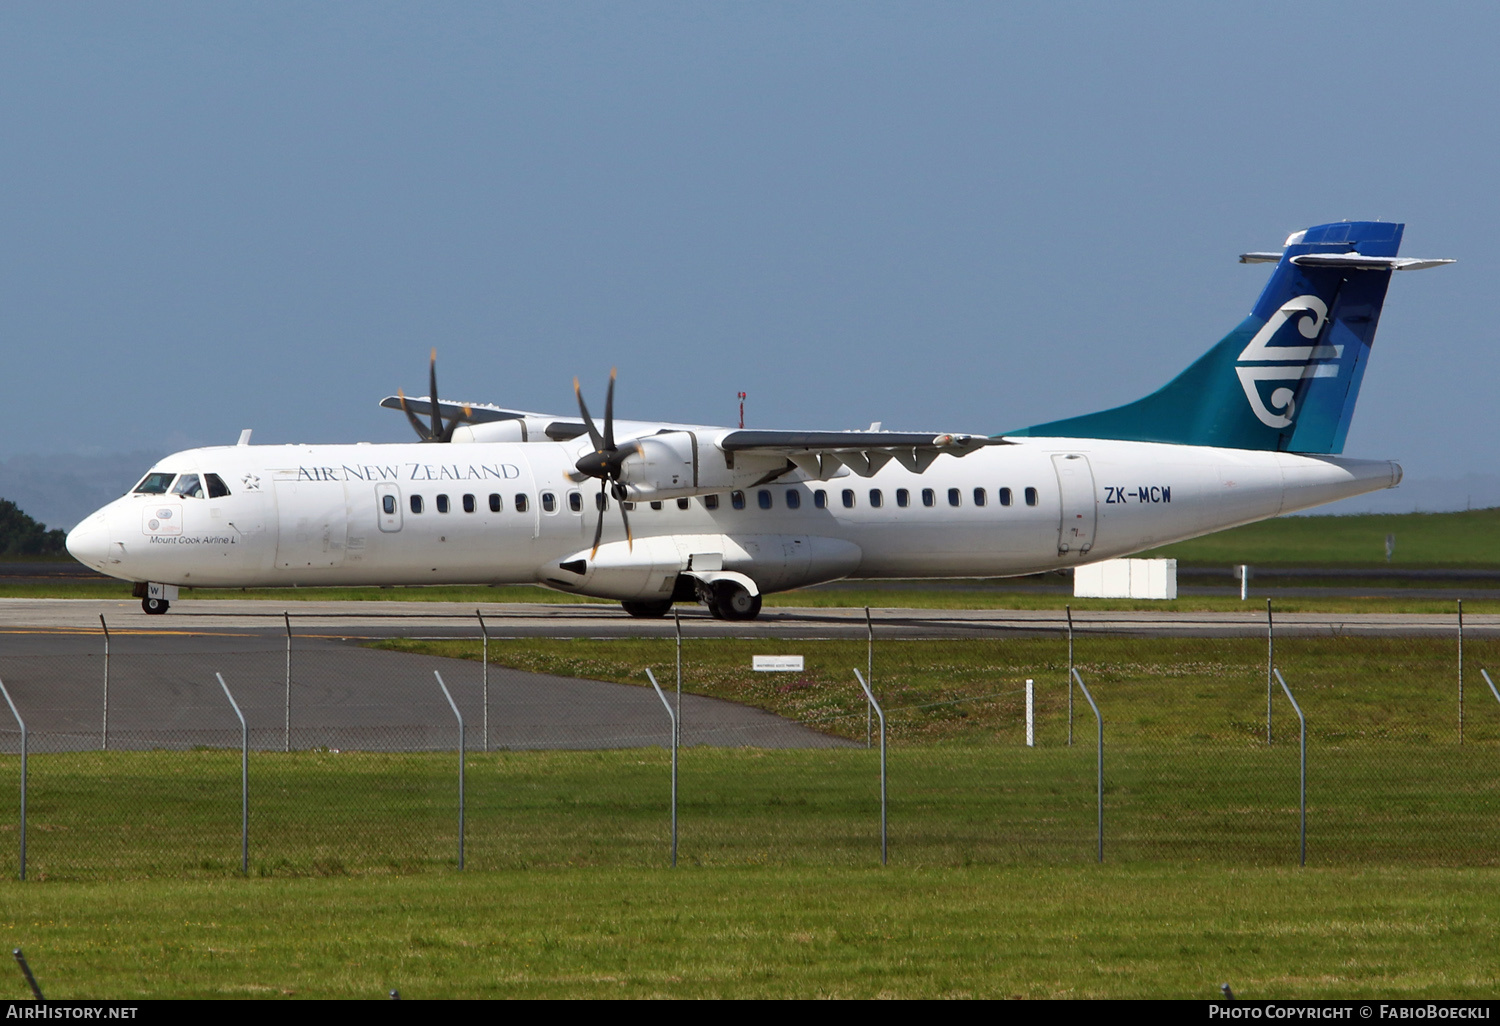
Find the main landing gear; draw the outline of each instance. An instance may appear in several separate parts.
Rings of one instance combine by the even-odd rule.
[[[762,607],[761,595],[751,595],[745,587],[735,582],[721,580],[709,585],[697,584],[695,598],[707,607],[714,618],[733,621],[750,620],[757,617]],[[688,595],[675,596],[671,599],[655,600],[627,600],[620,603],[625,612],[635,618],[660,618],[670,613],[674,602],[690,600]]]
[[[166,599],[149,597],[146,597],[141,600],[142,609],[146,614],[155,615],[165,614],[168,610],[170,604]]]
[[[700,596],[716,619],[736,621],[755,619],[761,611],[762,599],[760,595],[753,595],[743,586],[735,582],[720,580],[700,590]]]

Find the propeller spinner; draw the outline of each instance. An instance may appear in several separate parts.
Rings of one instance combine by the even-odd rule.
[[[419,438],[424,442],[451,442],[456,429],[460,424],[468,421],[472,415],[472,408],[466,405],[461,408],[461,415],[444,425],[441,415],[435,368],[436,352],[434,347],[430,356],[429,381],[430,427],[422,422],[418,417],[407,405],[403,390],[398,389],[398,398],[402,409]]]
[[[630,456],[641,454],[640,443],[634,443],[622,449],[615,444],[613,418],[613,396],[617,370],[612,368],[607,391],[603,435],[599,431],[586,406],[578,379],[574,379],[575,394],[585,426],[594,450],[578,459],[575,466],[579,474],[599,479],[601,483],[599,498],[596,502],[598,514],[591,556],[596,556],[602,537],[606,489],[619,503],[628,545],[633,551],[633,538],[624,504],[625,490],[621,478],[624,461]]]

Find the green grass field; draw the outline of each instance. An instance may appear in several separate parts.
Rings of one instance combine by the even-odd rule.
[[[1289,566],[1310,567],[1409,567],[1464,568],[1500,566],[1500,507],[1459,512],[1280,517],[1165,547],[1143,555],[1176,558],[1185,565],[1230,565],[1246,563],[1259,567]],[[1395,550],[1388,564],[1385,557],[1385,540],[1395,534]]]
[[[1106,864],[1096,865],[1093,718],[1080,698],[1070,748],[1060,640],[1019,637],[996,643],[882,642],[874,678],[890,714],[890,867],[879,866],[877,753],[865,750],[684,749],[680,766],[680,867],[668,870],[668,753],[663,749],[471,752],[467,762],[467,870],[458,872],[455,753],[252,752],[250,879],[239,877],[239,755],[218,749],[32,755],[28,882],[15,882],[17,756],[0,760],[0,919],[4,941],[25,949],[51,997],[244,996],[501,996],[1116,996],[1214,997],[1225,980],[1243,997],[1489,997],[1496,984],[1492,942],[1500,912],[1500,710],[1473,668],[1500,662],[1500,642],[1472,641],[1465,745],[1457,744],[1453,645],[1443,639],[1282,639],[1278,659],[1311,721],[1308,868],[1298,869],[1295,717],[1277,698],[1278,744],[1264,745],[1264,651],[1254,639],[1148,639],[1079,635],[1075,654],[1105,714]],[[863,739],[864,714],[848,668],[865,665],[863,643],[796,642],[809,661],[803,676],[749,673],[749,656],[767,645],[690,639],[683,647],[689,690],[759,705],[841,736]],[[492,658],[527,669],[639,682],[643,665],[669,670],[671,644],[619,641],[492,642]],[[1040,681],[1038,748],[1022,744],[1020,680]],[[0,998],[25,995],[16,973],[0,977]],[[474,653],[426,642],[421,651]]]
[[[0,931],[7,944],[23,947],[49,997],[379,998],[395,987],[406,997],[1165,997],[1214,999],[1226,980],[1242,998],[1492,998],[1498,982],[1492,942],[1500,928],[1500,904],[1493,870],[1408,869],[1311,870],[1106,865],[1069,867],[625,869],[575,868],[397,877],[150,881],[127,886],[0,883]],[[27,996],[20,973],[0,973],[0,999]]]

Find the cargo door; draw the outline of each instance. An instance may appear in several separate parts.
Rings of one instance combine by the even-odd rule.
[[[291,570],[333,568],[343,565],[346,547],[348,518],[345,482],[339,481],[280,479],[274,481],[278,523],[276,567]]]

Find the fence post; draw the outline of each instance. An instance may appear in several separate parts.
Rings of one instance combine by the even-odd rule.
[[[457,720],[459,737],[459,805],[458,868],[463,871],[465,864],[464,851],[465,829],[465,763],[466,755],[463,718],[438,671],[434,671],[434,675]]]
[[[1488,674],[1487,669],[1481,668],[1481,674],[1497,701],[1500,702],[1500,691],[1497,690],[1495,685]]]
[[[27,835],[27,790],[28,768],[28,732],[23,720],[3,683],[0,679],[0,691],[9,707],[20,728],[21,736],[21,776],[20,797],[19,850],[20,867],[19,878],[24,881],[26,877]]]
[[[476,614],[483,634],[482,651],[482,731],[483,739],[482,746],[484,751],[488,751],[489,732],[488,727],[488,660],[489,636],[486,624],[481,610],[476,609]]]
[[[867,668],[866,673],[869,681],[873,683],[873,626],[870,607],[866,606],[865,611],[867,626]],[[872,713],[869,705],[867,703],[866,742],[867,750],[872,746]]]
[[[678,841],[677,791],[678,787],[678,741],[676,724],[677,717],[649,667],[645,672],[668,714],[670,723],[671,771],[671,866],[675,868],[677,863]]]
[[[1065,611],[1067,615],[1068,669],[1067,685],[1068,693],[1068,730],[1067,743],[1069,747],[1073,745],[1073,723],[1074,719],[1073,696],[1074,652],[1074,629],[1070,605],[1065,605]]]
[[[1273,742],[1272,719],[1273,680],[1274,664],[1274,638],[1272,604],[1272,599],[1266,598],[1266,617],[1268,650],[1266,679],[1267,687],[1266,734],[1268,746]]]
[[[1459,745],[1464,744],[1464,637],[1462,603],[1462,599],[1457,599],[1458,636],[1458,723]]]
[[[238,705],[227,686],[221,673],[215,674],[241,725],[242,733],[242,875],[248,875],[248,731],[245,719]]]
[[[101,627],[104,634],[104,669],[101,744],[101,750],[108,750],[108,714],[110,671],[110,636],[104,615],[100,614]]]
[[[289,612],[283,611],[286,635],[285,674],[284,734],[284,752],[290,752],[290,716],[292,633],[289,620]]]
[[[1306,728],[1305,719],[1301,709],[1279,671],[1273,671],[1277,680],[1297,713],[1301,726],[1300,783],[1300,865],[1305,866],[1306,858]]]
[[[880,783],[881,805],[881,851],[882,865],[888,865],[887,802],[886,729],[883,713],[870,688],[858,669],[854,669],[854,673],[866,696],[869,707],[873,707],[879,719],[880,735]]]
[[[1072,675],[1088,701],[1096,718],[1097,731],[1096,754],[1097,810],[1097,860],[1102,864],[1104,857],[1104,815],[1103,792],[1103,753],[1104,743],[1102,727],[1102,719],[1097,706],[1081,677],[1074,668]]]
[[[682,634],[679,608],[674,604],[673,611],[675,631],[676,683],[675,699],[676,703],[676,709],[673,721],[674,737],[674,745],[680,743],[682,679]]]

